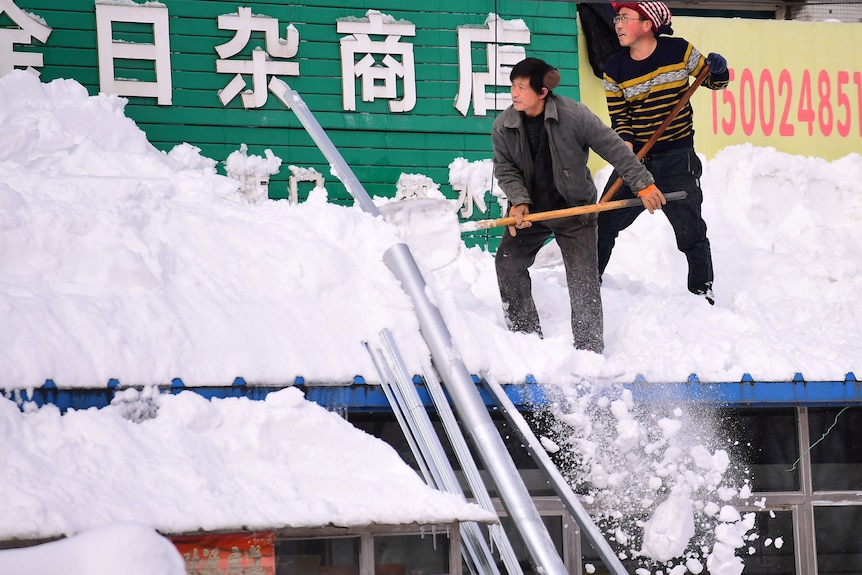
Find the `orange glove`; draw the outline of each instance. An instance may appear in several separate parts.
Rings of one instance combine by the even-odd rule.
[[[656,210],[661,210],[662,205],[666,204],[666,200],[660,190],[654,184],[650,184],[649,186],[639,191],[637,195],[642,201],[645,208],[652,214]]]

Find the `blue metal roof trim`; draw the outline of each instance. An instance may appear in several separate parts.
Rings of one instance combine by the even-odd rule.
[[[796,373],[790,381],[755,381],[749,373],[744,374],[740,382],[701,382],[695,374],[690,375],[686,383],[651,383],[643,379],[636,379],[635,383],[626,385],[631,391],[636,401],[652,401],[656,402],[679,401],[701,404],[736,406],[827,406],[857,404],[862,404],[862,385],[853,372],[848,372],[843,381],[807,381],[801,373]]]
[[[649,382],[639,373],[632,383],[622,385],[631,391],[635,401],[662,403],[674,402],[727,407],[752,406],[829,406],[862,405],[862,384],[853,372],[848,372],[843,381],[806,381],[800,372],[787,381],[757,381],[747,372],[739,382],[703,382],[693,373],[684,382]],[[367,383],[363,376],[356,376],[349,385],[316,385],[307,383],[303,377],[297,376],[292,383],[274,386],[249,384],[243,377],[236,377],[229,386],[186,386],[181,378],[174,378],[169,384],[160,386],[163,392],[175,394],[189,390],[208,398],[246,397],[255,400],[262,400],[270,393],[289,387],[299,387],[309,400],[328,408],[365,412],[389,412],[388,400],[379,385]],[[53,404],[61,410],[99,408],[109,405],[120,386],[118,379],[110,379],[104,388],[59,388],[50,378],[40,388],[8,391],[4,394],[18,403],[33,402],[37,405]],[[532,377],[528,375],[523,383],[502,385],[508,396],[521,409],[529,409],[533,406],[547,404],[550,400],[546,389]],[[413,379],[425,407],[432,407],[433,403],[420,375],[415,375]],[[473,375],[483,400],[490,409],[497,404],[485,389],[479,376]]]

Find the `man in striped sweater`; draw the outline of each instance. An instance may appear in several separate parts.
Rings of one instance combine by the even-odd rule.
[[[724,89],[730,80],[726,60],[718,54],[712,53],[705,57],[685,39],[661,36],[671,33],[671,12],[664,2],[644,2],[615,2],[615,28],[622,50],[607,60],[604,67],[604,84],[612,128],[637,153],[653,135],[688,89],[690,76],[697,76],[707,64],[711,71],[702,85],[712,89]],[[701,216],[702,192],[700,185],[702,166],[694,148],[693,110],[690,102],[686,104],[644,156],[644,164],[654,176],[659,190],[688,192],[686,199],[665,204],[662,208],[674,230],[678,249],[685,254],[688,264],[688,290],[714,304],[712,259],[706,224]],[[631,225],[644,208],[605,211],[598,217],[598,246],[599,274],[604,272],[619,232]],[[622,199],[633,195],[629,186],[623,186],[614,199]],[[615,172],[608,181],[608,187],[618,178]]]

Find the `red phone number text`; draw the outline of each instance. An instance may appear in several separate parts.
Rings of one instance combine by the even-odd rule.
[[[788,137],[807,134],[812,137],[815,133],[827,137],[836,134],[842,137],[862,135],[862,73],[845,71],[831,72],[822,69],[816,74],[808,70],[804,71],[798,85],[787,69],[781,70],[776,77],[770,69],[762,69],[757,78],[751,69],[745,67],[735,82],[735,70],[730,69],[731,84],[724,90],[712,92],[713,114],[713,133],[731,135],[740,130],[748,136],[758,132],[766,136],[776,135]]]

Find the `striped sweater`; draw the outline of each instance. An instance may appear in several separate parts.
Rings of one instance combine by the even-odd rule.
[[[620,50],[606,62],[604,72],[604,85],[612,128],[626,141],[633,143],[635,153],[649,140],[689,87],[689,76],[698,76],[705,64],[705,58],[695,47],[683,38],[658,36],[655,51],[646,60],[636,61],[631,58],[627,49]],[[650,150],[658,152],[678,148],[693,146],[693,109],[689,101]],[[711,89],[723,89],[728,85],[729,71],[719,75],[709,75],[702,85]]]

